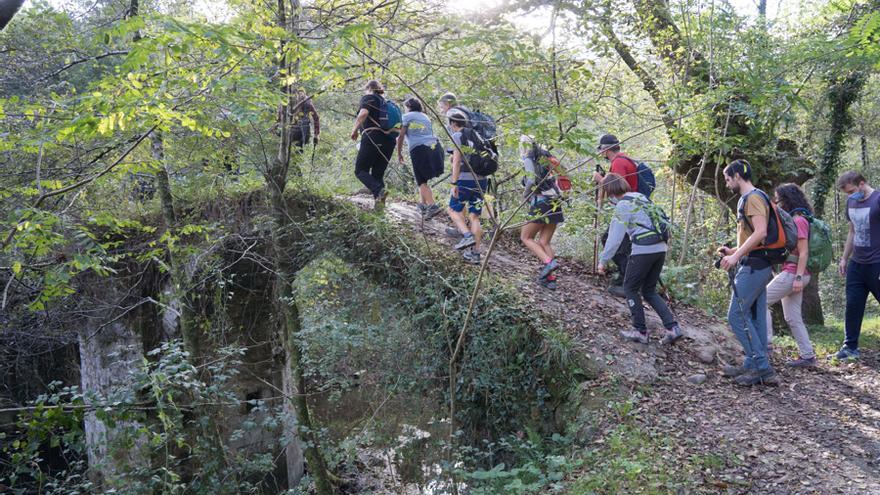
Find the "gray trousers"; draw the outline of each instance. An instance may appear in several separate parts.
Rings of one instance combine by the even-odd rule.
[[[810,341],[807,329],[802,317],[802,311],[803,291],[797,292],[792,292],[792,285],[795,280],[795,274],[787,272],[779,272],[767,286],[767,331],[768,343],[771,342],[773,334],[772,319],[770,315],[770,306],[781,301],[785,320],[788,324],[798,346],[800,358],[811,358],[816,356]],[[803,275],[802,280],[804,287],[810,282],[810,275]]]

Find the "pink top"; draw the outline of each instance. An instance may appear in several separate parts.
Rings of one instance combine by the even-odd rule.
[[[798,240],[805,239],[809,239],[809,222],[803,215],[793,215],[794,222],[797,228],[798,236]],[[796,274],[797,272],[797,263],[791,262],[784,262],[782,270],[785,272]],[[799,255],[797,247],[790,253],[795,256]],[[809,271],[805,269],[804,275],[810,275]]]

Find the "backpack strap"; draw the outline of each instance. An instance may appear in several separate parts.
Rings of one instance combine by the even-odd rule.
[[[630,201],[639,205],[639,206],[646,207],[653,205],[653,203],[644,201],[638,198],[623,196],[617,201]],[[635,225],[643,228],[655,234],[662,235],[660,231],[659,227],[655,226],[652,219],[650,214],[647,215],[652,221],[650,226],[645,225],[640,223],[635,223]]]

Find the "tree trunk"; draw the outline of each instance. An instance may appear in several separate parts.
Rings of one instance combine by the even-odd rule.
[[[821,300],[820,298],[819,287],[820,274],[812,274],[810,282],[804,289],[802,308],[802,315],[804,322],[808,325],[824,325],[825,323]],[[830,268],[834,269],[834,262]]]
[[[0,31],[2,31],[15,15],[23,4],[25,0],[7,0],[0,3]]]

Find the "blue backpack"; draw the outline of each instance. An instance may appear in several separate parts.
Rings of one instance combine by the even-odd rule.
[[[401,126],[402,116],[400,109],[393,101],[384,98],[379,108],[379,126],[385,131],[399,130]]]
[[[637,162],[628,156],[624,157],[636,166],[638,182],[637,192],[641,194],[650,200],[652,194],[656,187],[656,179],[652,169],[649,166],[642,162]]]

